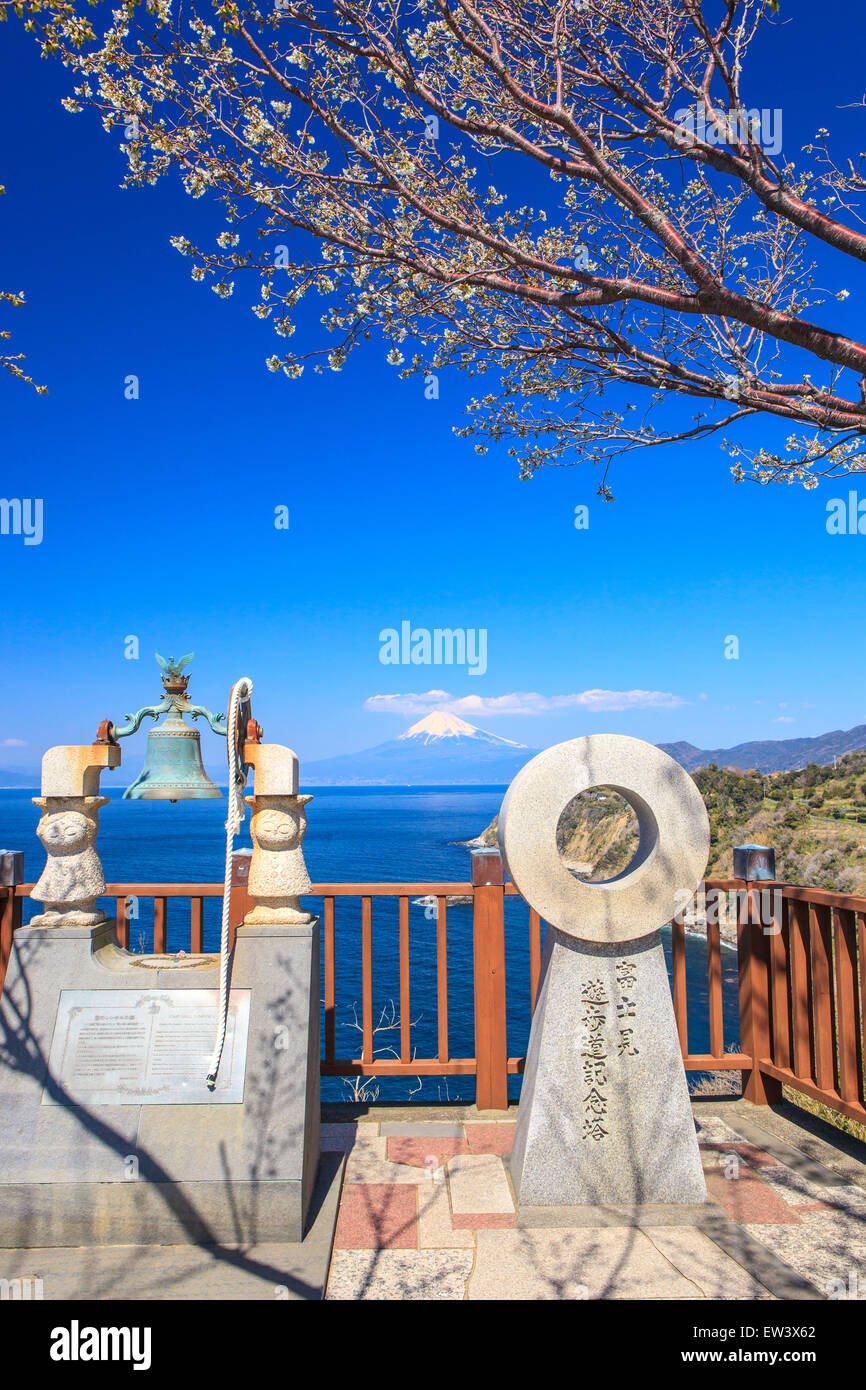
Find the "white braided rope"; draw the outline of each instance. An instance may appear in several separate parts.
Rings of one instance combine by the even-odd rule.
[[[226,850],[220,948],[220,976],[219,1025],[206,1082],[212,1090],[215,1086],[226,1036],[228,1008],[229,918],[232,870],[233,840],[239,831],[245,815],[245,804],[243,798],[244,776],[239,777],[235,749],[237,730],[238,707],[242,699],[248,699],[253,689],[252,680],[244,677],[235,683],[231,691],[227,720],[227,742],[229,771],[228,810],[226,825]],[[241,732],[242,748],[245,731]]]

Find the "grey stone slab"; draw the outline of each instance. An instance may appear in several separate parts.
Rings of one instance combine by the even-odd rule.
[[[243,1156],[244,1115],[242,1105],[222,1106],[212,1112],[208,1107],[167,1105],[142,1107],[138,1137],[139,1164],[142,1176],[155,1176],[175,1170],[195,1174],[198,1181],[228,1181],[244,1172]]]
[[[5,1186],[24,1182],[47,1183],[54,1181],[121,1181],[127,1177],[123,1166],[137,1151],[139,1107],[100,1107],[88,1110],[78,1108],[42,1107],[40,1103],[41,1082],[37,1077],[37,1084],[28,1090],[4,1090],[0,1095],[0,1207]]]
[[[332,1260],[327,1292],[328,1301],[462,1301],[465,1296],[466,1281],[472,1271],[474,1252],[455,1249],[441,1250],[346,1250],[335,1250]]]
[[[378,1126],[373,1124],[359,1124],[354,1122],[336,1123],[322,1122],[321,1129],[321,1143],[322,1151],[349,1153],[357,1142],[365,1137],[377,1137]]]
[[[657,1250],[682,1274],[700,1289],[704,1297],[714,1300],[768,1300],[775,1297],[767,1288],[739,1263],[733,1259],[714,1241],[693,1225],[670,1227],[657,1226],[646,1232]]]
[[[714,1113],[738,1129],[741,1120],[756,1126],[762,1131],[761,1138],[774,1137],[806,1156],[866,1188],[866,1142],[815,1115],[786,1098],[774,1105],[756,1105],[740,1096],[692,1097],[696,1120],[706,1113]]]
[[[428,1122],[419,1124],[410,1122],[386,1121],[380,1125],[380,1135],[385,1136],[420,1137],[463,1137],[464,1133],[463,1127],[460,1123],[448,1122]]]
[[[843,1144],[836,1148],[826,1139],[827,1132],[834,1133],[832,1126],[823,1125],[823,1135],[811,1134],[806,1127],[800,1129],[784,1116],[776,1116],[769,1107],[750,1107],[751,1113],[740,1113],[737,1118],[737,1128],[747,1141],[758,1146],[806,1179],[819,1185],[834,1186],[839,1184],[841,1173],[858,1184],[866,1186],[866,1164],[858,1159],[856,1149]],[[840,1142],[850,1138],[839,1131]],[[864,1153],[865,1148],[854,1139],[854,1144]],[[795,1106],[786,1108],[797,1113]]]
[[[579,941],[548,928],[539,994],[533,1019],[510,1169],[520,1206],[694,1202],[706,1201],[706,1189],[676,1029],[663,949],[658,933],[627,943],[609,945]]]
[[[476,1122],[488,1124],[502,1122],[513,1123],[516,1119],[518,1108],[517,1102],[511,1103],[507,1110],[479,1111],[474,1104],[461,1103],[428,1105],[409,1102],[397,1104],[345,1101],[323,1101],[321,1109],[323,1122],[345,1123],[351,1121],[363,1121],[379,1123],[398,1121],[413,1123],[439,1122],[470,1123]]]
[[[586,1300],[607,1299],[690,1300],[704,1297],[701,1287],[682,1273],[655,1246],[644,1231],[622,1228],[478,1230],[475,1265],[468,1287],[469,1300]]]
[[[20,1248],[62,1245],[157,1244],[282,1241],[286,1230],[302,1230],[302,1189],[299,1181],[158,1182],[142,1179],[137,1181],[9,1184],[3,1188],[0,1210],[0,1248]]]
[[[697,1111],[693,1102],[693,1111],[699,1143],[710,1142],[734,1143],[741,1142],[745,1137],[720,1117]]]
[[[747,1231],[765,1245],[783,1262],[812,1284],[823,1298],[839,1297],[839,1289],[852,1290],[856,1299],[866,1298],[866,1232],[862,1218],[838,1211],[816,1211],[802,1213],[800,1223],[769,1223],[749,1222]]]
[[[89,929],[46,929],[17,932],[0,1008],[5,1044],[0,1077],[0,1246],[250,1239],[289,1240],[301,1238],[316,1174],[319,1152],[319,936],[316,922],[285,932],[277,926],[238,931],[232,967],[232,988],[250,992],[250,1014],[243,1104],[85,1107],[68,1104],[61,1078],[49,1073],[48,1064],[61,989],[139,992],[153,980],[116,942],[112,922]],[[216,987],[219,971],[198,962],[155,972],[170,981],[172,992]],[[39,1105],[47,1081],[58,1104]]]
[[[493,1154],[470,1154],[460,1154],[447,1160],[446,1167],[452,1210],[455,1215],[469,1216],[478,1215],[511,1215],[515,1209],[512,1194],[501,1156]]]
[[[641,1204],[521,1206],[517,1208],[516,1225],[523,1228],[619,1227],[642,1228],[673,1226],[694,1226],[703,1218],[709,1203],[683,1204],[645,1203]]]
[[[811,1281],[782,1259],[761,1239],[757,1239],[749,1230],[739,1225],[714,1205],[708,1205],[700,1221],[700,1229],[734,1260],[741,1265],[776,1298],[781,1300],[814,1301],[822,1299],[823,1295]]]
[[[311,1226],[303,1243],[261,1242],[250,1245],[108,1245],[0,1250],[0,1279],[40,1278],[45,1301],[118,1301],[131,1300],[190,1301],[252,1300],[271,1301],[306,1301],[323,1299],[336,1224],[343,1163],[337,1155],[324,1157],[311,1204]]]

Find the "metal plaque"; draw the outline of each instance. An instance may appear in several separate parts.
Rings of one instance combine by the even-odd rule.
[[[48,1069],[55,1086],[43,1090],[42,1103],[90,1106],[122,1105],[242,1103],[243,1099],[251,990],[231,990],[225,1043],[215,1089],[208,1088],[206,1080],[218,1026],[219,991],[207,989],[169,990],[65,990],[61,991]]]

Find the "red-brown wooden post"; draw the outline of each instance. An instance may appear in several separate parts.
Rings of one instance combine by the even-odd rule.
[[[831,909],[823,904],[809,903],[809,933],[811,954],[815,1076],[816,1085],[823,1091],[832,1093],[835,1089],[834,1001],[831,978],[832,956],[831,927]]]
[[[156,896],[154,900],[153,954],[164,954],[166,950],[166,926],[167,900],[165,896]]]
[[[127,897],[122,895],[116,897],[116,927],[118,944],[125,949],[129,949],[129,922],[128,901]]]
[[[19,851],[4,851],[0,857],[0,891],[5,894],[2,904],[2,918],[0,918],[0,990],[2,987],[11,954],[14,932],[22,923],[23,898],[15,894],[16,886],[24,882],[24,854]]]
[[[235,851],[232,856],[232,867],[229,909],[229,950],[234,948],[236,930],[242,923],[247,912],[252,910],[253,902],[248,893],[248,883],[251,859],[251,851]]]
[[[773,1046],[772,1057],[777,1066],[791,1070],[792,1060],[790,1017],[789,946],[791,929],[790,912],[790,900],[783,898],[780,892],[773,891],[774,902],[773,921],[774,931],[770,938],[770,991]]]
[[[688,1055],[688,1035],[684,913],[680,912],[671,920],[672,970],[672,992],[676,1024],[681,1052],[683,1056]]]
[[[473,919],[475,1013],[476,1103],[478,1109],[506,1109],[508,1102],[504,921],[504,871],[498,849],[472,850],[471,863],[474,908]]]
[[[836,922],[836,944],[835,957],[839,1063],[839,1091],[843,1100],[863,1103],[863,1057],[860,1018],[861,1007],[857,975],[857,950],[855,912],[837,906],[834,910]]]
[[[362,916],[362,947],[361,954],[362,976],[362,1060],[366,1063],[372,1063],[374,1046],[373,1002],[373,985],[372,981],[373,965],[372,930],[372,896],[366,895],[361,898]]]
[[[743,1097],[758,1105],[775,1104],[782,1100],[782,1087],[780,1082],[761,1073],[758,1063],[771,1057],[770,1007],[769,938],[761,919],[760,894],[766,884],[759,883],[754,886],[748,884],[737,895],[737,929],[740,1027],[740,1050],[752,1059],[752,1068],[743,1070]],[[767,931],[772,931],[773,923],[767,922]]]
[[[797,1078],[813,1081],[812,1048],[811,983],[808,920],[808,902],[789,899],[789,934],[788,941],[791,990],[792,1044],[792,1069]]]
[[[336,1060],[336,1036],[335,977],[335,901],[333,896],[325,896],[324,901],[324,1004],[325,1026],[325,1060],[332,1062]]]
[[[193,896],[190,901],[190,950],[192,954],[203,954],[203,898],[199,896]]]
[[[720,926],[719,917],[720,913],[721,893],[718,889],[707,889],[705,893],[705,910],[707,945],[707,964],[710,1052],[713,1057],[720,1057],[724,1055],[723,995]]]

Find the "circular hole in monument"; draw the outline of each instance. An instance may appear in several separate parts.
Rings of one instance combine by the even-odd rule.
[[[558,851],[565,866],[574,877],[586,883],[604,883],[622,874],[635,858],[639,843],[638,819],[633,808],[622,795],[610,787],[597,785],[573,797],[562,810],[557,824],[556,837]]]

